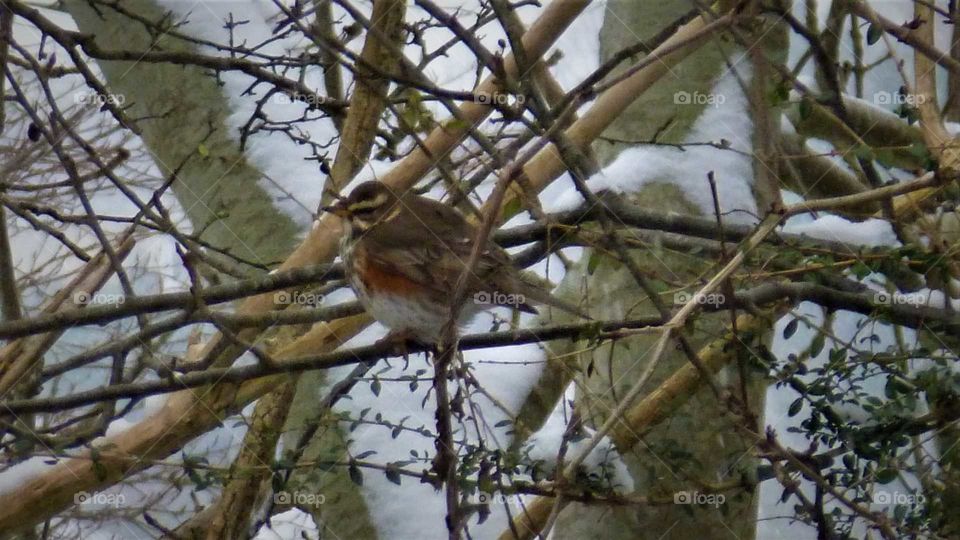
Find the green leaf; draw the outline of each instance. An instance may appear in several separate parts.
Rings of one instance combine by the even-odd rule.
[[[602,259],[602,255],[595,251],[592,252],[588,261],[587,269],[588,275],[593,275],[593,274],[599,265]]]
[[[820,332],[814,339],[811,345],[810,352],[811,358],[818,356],[823,349],[825,344],[825,335]]]
[[[197,148],[198,154],[202,157],[207,158],[205,157],[209,157],[210,153],[208,148],[202,143],[200,143]]]
[[[379,380],[380,379],[374,378],[370,385],[370,388],[372,392],[375,396],[379,396],[380,394],[381,388],[381,384]]]
[[[878,41],[881,37],[883,33],[883,29],[877,24],[871,24],[868,29],[867,35],[866,37],[868,45],[872,45]]]
[[[803,404],[803,398],[801,397],[793,401],[790,405],[788,409],[788,416],[792,417],[799,413],[802,408]]]
[[[871,268],[866,264],[862,261],[857,261],[854,265],[850,267],[851,271],[857,279],[862,280],[872,272]]]
[[[351,463],[348,468],[348,473],[350,478],[356,485],[361,486],[363,485],[363,476],[361,471],[359,467],[355,464]]]
[[[452,118],[443,123],[443,128],[451,131],[460,130],[464,130],[469,127],[469,123],[463,120],[456,118]]]
[[[812,112],[812,107],[811,100],[805,98],[800,101],[798,108],[799,115],[802,120],[806,120],[811,116]]]
[[[798,328],[799,320],[800,319],[794,318],[786,325],[783,331],[783,338],[788,341],[795,333]]]
[[[776,85],[772,88],[768,98],[768,101],[771,106],[777,106],[784,103],[789,100],[790,87],[787,85],[782,83]]]
[[[852,152],[857,158],[868,161],[872,161],[876,159],[873,149],[866,145],[858,145],[853,148]]]
[[[394,468],[390,468],[388,467],[385,472],[386,478],[391,482],[397,485],[401,485],[401,476],[398,471]]]
[[[504,220],[506,220],[513,216],[517,214],[521,211],[522,205],[520,198],[513,198],[504,205],[503,212]]]
[[[877,471],[875,477],[877,482],[881,484],[887,484],[891,482],[897,478],[898,474],[897,470],[894,468],[886,468]]]
[[[103,481],[108,477],[108,472],[106,468],[101,461],[94,461],[92,464],[93,471],[98,481]]]

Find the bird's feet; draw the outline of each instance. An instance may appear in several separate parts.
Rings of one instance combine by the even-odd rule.
[[[384,346],[390,348],[393,353],[403,357],[407,362],[410,351],[422,350],[425,346],[430,347],[431,345],[416,338],[413,332],[409,330],[391,330],[387,335],[379,339],[375,344],[379,346]]]

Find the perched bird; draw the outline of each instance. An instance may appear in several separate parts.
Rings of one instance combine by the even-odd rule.
[[[339,248],[350,284],[367,311],[376,319],[396,333],[426,343],[437,343],[449,316],[451,298],[470,257],[477,230],[457,210],[440,202],[409,192],[398,195],[382,182],[370,181],[359,185],[346,197],[323,209],[342,218],[347,226]],[[493,305],[510,306],[524,311],[536,313],[530,302],[548,304],[586,318],[579,309],[556,298],[514,268],[506,251],[490,240],[482,252],[475,267],[468,277],[466,301],[460,312],[460,323],[466,322],[482,310]]]

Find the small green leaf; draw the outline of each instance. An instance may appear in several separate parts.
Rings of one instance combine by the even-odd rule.
[[[793,401],[790,405],[788,409],[788,416],[792,417],[799,413],[802,408],[803,404],[803,398],[801,397]]]
[[[867,35],[866,37],[868,45],[872,45],[878,41],[881,37],[883,33],[883,29],[877,24],[871,24],[868,29]]]
[[[356,485],[361,486],[363,485],[363,476],[361,471],[359,467],[355,464],[351,463],[348,468],[348,473],[350,478]]]
[[[872,269],[866,264],[862,261],[857,261],[854,265],[850,267],[850,270],[854,275],[857,279],[862,280],[871,273],[872,273]]]
[[[401,476],[398,471],[394,468],[390,468],[388,467],[385,472],[386,478],[391,482],[397,485],[401,485]]]
[[[200,156],[205,158],[209,157],[210,153],[208,148],[202,143],[200,143],[197,148],[197,150]]]
[[[452,118],[444,122],[443,127],[448,130],[452,131],[459,130],[463,130],[468,129],[469,125],[466,121],[456,118]]]
[[[787,85],[782,83],[774,86],[769,99],[770,105],[775,106],[782,104],[789,100],[790,87]]]
[[[868,161],[872,161],[876,159],[873,149],[866,145],[856,145],[852,150],[853,153],[857,158]]]
[[[825,335],[820,332],[814,339],[811,345],[810,354],[811,358],[818,356],[822,351],[824,347],[825,343]]]
[[[786,325],[783,331],[783,338],[788,341],[795,333],[798,328],[799,320],[800,319],[794,318]]]
[[[886,468],[877,471],[875,477],[877,482],[881,484],[887,484],[891,482],[897,478],[898,474],[897,470],[894,468]]]
[[[602,255],[598,252],[594,251],[590,256],[587,267],[587,271],[589,275],[593,275],[593,274],[599,265],[602,259]]]
[[[521,211],[522,205],[520,198],[513,198],[504,205],[503,211],[503,215],[505,220],[510,218],[517,214]]]
[[[804,98],[800,102],[798,108],[799,115],[801,120],[807,120],[811,116],[812,112],[812,105],[809,99]]]

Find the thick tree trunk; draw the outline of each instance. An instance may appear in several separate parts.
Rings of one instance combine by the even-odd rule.
[[[203,231],[201,238],[214,246],[229,250],[232,254],[258,264],[273,266],[282,261],[296,245],[297,226],[274,207],[270,196],[260,184],[262,174],[245,159],[236,142],[237,134],[228,132],[226,121],[229,112],[228,101],[212,74],[199,68],[156,63],[111,61],[98,63],[112,91],[123,95],[127,104],[132,104],[127,116],[138,119],[144,143],[162,174],[168,175],[185,162],[172,189],[196,231]],[[197,52],[180,40],[163,34],[153,41],[150,33],[109,9],[101,9],[99,14],[82,0],[68,0],[64,6],[74,18],[81,32],[95,35],[99,45],[107,49],[140,51],[157,50]],[[160,20],[165,13],[153,3],[145,0],[130,0],[122,3],[123,8],[151,20]]]
[[[750,446],[740,437],[709,388],[702,387],[667,420],[642,437],[641,442],[624,456],[639,495],[668,498],[679,492],[698,490],[698,486],[731,483],[751,477],[757,462],[750,457]],[[561,512],[551,535],[555,538],[654,538],[753,538],[756,521],[755,491],[749,487],[728,492],[722,507],[681,504],[655,506],[609,507],[572,504]],[[641,336],[580,354],[578,366],[567,356],[562,366],[553,361],[521,412],[518,435],[536,429],[544,414],[549,412],[574,372],[579,380],[577,399],[577,407],[588,425],[600,425],[643,370],[656,336]],[[678,105],[676,95],[710,94],[717,77],[728,70],[727,60],[738,58],[733,44],[714,41],[670,69],[674,76],[665,76],[620,116],[603,134],[613,139],[635,141],[683,142],[695,120],[704,112],[704,106]],[[587,253],[579,265],[565,277],[564,292],[576,298],[590,297],[593,289],[601,300],[591,306],[593,316],[603,320],[658,314],[625,265],[597,253]],[[601,63],[636,39],[649,39],[691,7],[683,0],[653,3],[628,0],[610,1],[601,36]],[[661,302],[672,307],[676,283],[694,283],[715,261],[652,247],[647,251],[635,253],[635,263],[645,275],[667,277],[669,283],[657,282]],[[701,214],[677,186],[672,170],[662,170],[631,197],[639,205],[667,211]],[[754,161],[754,193],[758,207],[769,206],[779,188],[775,172],[766,168],[769,152]],[[703,317],[694,331],[686,333],[695,350],[718,335],[729,316]],[[646,386],[651,391],[689,361],[679,349],[665,355]],[[769,59],[776,61],[786,54],[785,32],[775,30],[761,46]],[[764,380],[752,373],[747,387],[751,410],[762,416]],[[633,145],[600,142],[593,146],[603,161],[611,161],[619,152]],[[718,374],[718,381],[739,389],[738,366],[730,366]],[[769,106],[764,99],[749,113],[763,121],[766,131],[777,125],[761,108]],[[755,97],[764,94],[761,89],[750,87],[748,61],[744,61],[747,91]],[[554,352],[560,357],[585,345],[581,343]],[[749,144],[751,134],[733,134]],[[704,189],[709,189],[704,169]]]
[[[202,239],[239,257],[267,267],[274,267],[296,247],[299,231],[294,222],[275,207],[268,192],[259,183],[263,174],[247,161],[226,124],[229,102],[212,74],[198,68],[140,62],[98,62],[112,91],[124,94],[127,103],[134,104],[129,116],[143,118],[139,123],[144,143],[164,175],[186,161],[171,188],[196,230],[203,230]],[[99,45],[107,49],[130,50],[158,49],[197,52],[186,44],[168,36],[151,42],[149,34],[108,9],[101,9],[102,18],[86,2],[69,0],[66,5],[81,32],[95,34]],[[350,516],[350,520],[332,519],[326,529],[355,538],[360,530],[364,537],[375,537],[363,498],[341,467],[325,473],[326,484],[336,484],[337,496],[328,495],[323,508],[325,516]],[[272,460],[278,435],[255,424],[245,438],[238,466],[262,464],[262,459]],[[246,527],[209,512],[197,516],[179,532],[187,537],[233,536]],[[231,489],[230,501],[219,501],[217,510],[228,509],[236,522],[238,504],[248,508],[239,515],[247,515],[261,481],[236,477],[231,482],[244,482],[241,489]],[[302,401],[291,397],[293,380],[263,398],[268,401],[258,405],[257,415]],[[144,17],[158,21],[164,14],[152,1],[129,0],[122,7]],[[346,441],[335,424],[325,432],[325,452],[342,457]],[[302,399],[316,402],[316,389],[324,385],[325,371],[307,376],[312,381]],[[273,412],[274,421],[282,423],[287,411]],[[234,268],[242,267],[223,259]]]

